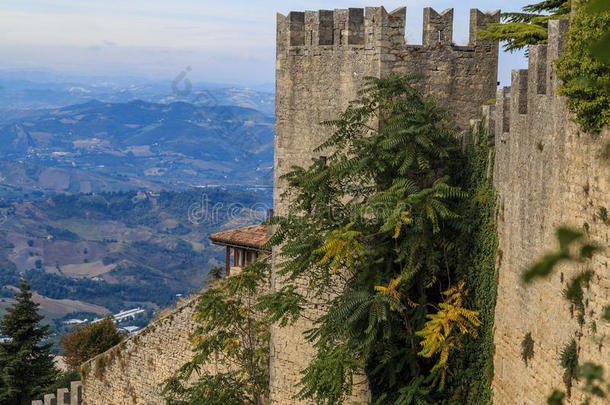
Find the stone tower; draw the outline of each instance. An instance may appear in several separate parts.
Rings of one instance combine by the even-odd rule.
[[[424,9],[422,45],[409,45],[405,43],[405,28],[406,8],[399,8],[389,13],[382,7],[358,8],[297,12],[277,16],[276,106],[274,180],[274,210],[277,215],[285,215],[288,211],[290,197],[282,197],[286,184],[279,178],[294,165],[308,166],[314,156],[313,150],[330,135],[329,128],[317,124],[323,121],[336,118],[356,96],[366,76],[383,77],[394,73],[402,75],[420,73],[426,75],[419,85],[424,92],[437,94],[441,104],[451,109],[459,126],[466,128],[470,119],[480,114],[480,106],[496,95],[498,56],[498,46],[496,42],[476,38],[476,31],[484,28],[491,22],[499,21],[500,11],[485,14],[475,8],[470,11],[470,37],[468,46],[457,46],[452,42],[453,24],[453,9],[448,9],[439,14],[431,8]],[[291,398],[298,390],[301,370],[305,368],[314,351],[303,339],[302,332],[312,326],[309,322],[301,320],[291,327],[272,329],[271,346],[271,400],[277,404],[299,403]],[[355,387],[351,404],[368,403],[368,388],[364,380]],[[273,278],[274,287],[281,285],[281,280]],[[274,261],[281,260],[274,251]]]

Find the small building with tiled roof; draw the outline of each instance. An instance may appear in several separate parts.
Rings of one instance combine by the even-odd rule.
[[[263,253],[267,254],[270,252],[263,248],[270,238],[267,225],[254,225],[221,232],[213,234],[209,237],[212,243],[226,247],[226,275],[229,276],[232,272],[239,271],[247,264],[255,260]]]

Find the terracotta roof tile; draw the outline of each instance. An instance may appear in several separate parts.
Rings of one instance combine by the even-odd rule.
[[[250,247],[259,249],[270,239],[270,235],[268,235],[267,226],[265,225],[254,225],[221,232],[213,234],[209,237],[212,242],[216,244]]]

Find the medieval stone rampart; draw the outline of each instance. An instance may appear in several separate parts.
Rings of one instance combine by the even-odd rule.
[[[193,358],[192,346],[189,336],[195,331],[196,325],[193,317],[197,303],[197,294],[177,305],[175,309],[153,322],[140,332],[83,365],[83,399],[85,405],[143,405],[166,404],[160,394],[161,390],[160,384],[177,372],[181,366]],[[215,364],[208,364],[213,370]]]
[[[495,133],[496,147],[494,182],[498,195],[498,225],[499,247],[497,258],[498,292],[495,316],[495,349],[493,391],[495,404],[543,404],[555,388],[566,390],[562,378],[564,370],[560,365],[560,353],[573,337],[577,340],[581,362],[592,361],[606,365],[610,364],[610,349],[607,343],[602,343],[595,337],[610,333],[609,325],[600,320],[603,307],[610,302],[610,253],[609,249],[610,226],[599,217],[600,208],[610,208],[610,166],[601,159],[602,148],[610,142],[610,132],[607,128],[599,134],[583,133],[571,120],[563,99],[558,93],[553,60],[561,54],[569,24],[568,20],[549,21],[549,44],[530,46],[528,70],[513,70],[511,87],[497,90],[496,106],[486,106],[485,111],[489,118],[489,125]],[[594,271],[590,289],[585,291],[585,311],[584,324],[579,326],[576,315],[561,295],[568,281],[585,267],[565,264],[551,277],[526,287],[520,280],[522,272],[546,251],[556,248],[555,228],[564,224],[586,232],[591,239],[606,250],[595,256],[589,268]],[[529,331],[534,341],[534,356],[526,365],[521,355],[523,338]],[[578,389],[574,388],[571,403],[582,403]]]
[[[578,341],[580,360],[610,364],[609,346],[594,337],[609,333],[608,325],[599,321],[603,306],[610,302],[610,254],[607,249],[596,256],[589,267],[595,272],[585,296],[585,318],[582,327],[561,294],[567,283],[583,266],[564,266],[551,277],[526,287],[519,279],[524,269],[546,251],[556,247],[555,228],[562,223],[586,231],[590,238],[604,248],[610,244],[610,227],[599,217],[600,208],[610,209],[610,170],[600,159],[603,146],[610,142],[608,128],[600,134],[583,133],[569,119],[564,99],[558,95],[553,60],[561,54],[568,22],[564,20],[550,21],[548,44],[530,47],[528,69],[512,71],[512,86],[496,90],[497,44],[476,38],[475,31],[500,18],[498,13],[486,14],[471,9],[470,45],[456,47],[452,42],[452,9],[439,13],[425,8],[423,45],[405,45],[405,8],[388,13],[381,7],[313,12],[295,12],[277,17],[277,62],[274,209],[279,216],[288,213],[291,196],[283,197],[285,182],[279,178],[293,165],[308,166],[315,154],[312,150],[330,136],[330,129],[318,123],[336,117],[356,97],[365,76],[383,77],[389,74],[425,73],[428,77],[421,82],[422,91],[438,94],[440,102],[454,112],[457,124],[466,129],[469,119],[479,117],[480,105],[495,97],[497,103],[484,107],[489,128],[495,133],[496,151],[494,182],[498,195],[498,227],[499,245],[497,254],[498,294],[495,320],[494,404],[542,404],[554,388],[563,388],[560,352],[573,337]],[[85,404],[162,404],[159,385],[192,357],[189,335],[194,331],[194,301],[190,300],[150,325],[146,330],[87,364],[89,371],[84,382]],[[295,325],[284,328],[273,327],[271,336],[270,387],[272,404],[309,403],[294,400],[301,374],[314,353],[301,334],[312,326],[304,318]],[[349,404],[366,404],[370,399],[365,378],[359,378]],[[525,364],[521,357],[521,342],[528,331],[534,339],[534,356]],[[576,387],[569,403],[579,403],[582,399]],[[281,280],[274,276],[273,287],[281,287]],[[323,308],[318,307],[307,318],[320,314]],[[274,265],[282,260],[274,250]]]
[[[439,14],[431,8],[424,9],[423,45],[409,45],[405,43],[406,8],[399,8],[389,13],[382,7],[358,8],[297,12],[277,16],[276,106],[274,188],[274,211],[283,215],[286,205],[280,197],[285,190],[280,177],[288,171],[292,165],[308,166],[313,155],[313,149],[329,137],[331,129],[318,124],[323,121],[334,119],[356,98],[366,76],[380,77],[392,74],[422,74],[426,77],[418,82],[423,92],[437,94],[441,104],[451,108],[457,122],[464,128],[468,127],[469,119],[479,115],[481,105],[496,95],[498,46],[496,42],[477,38],[475,32],[491,23],[499,21],[499,11],[487,15],[476,9],[470,10],[470,38],[468,46],[457,46],[452,42],[453,22],[453,9],[448,9]]]

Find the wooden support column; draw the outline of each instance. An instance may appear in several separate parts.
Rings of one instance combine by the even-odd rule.
[[[230,247],[228,246],[226,246],[226,276],[227,278],[230,274],[230,263],[231,259],[230,254]]]

